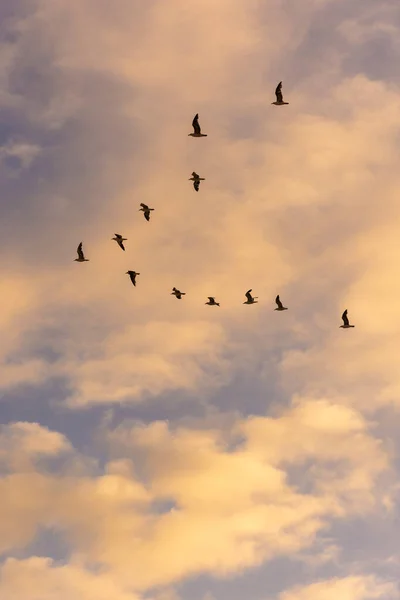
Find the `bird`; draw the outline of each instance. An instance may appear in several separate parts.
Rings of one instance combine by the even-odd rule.
[[[152,211],[155,209],[153,208],[148,208],[150,207],[143,203],[140,203],[141,209],[140,207],[139,211],[143,211],[145,219],[148,221],[150,220],[150,211]]]
[[[89,261],[89,259],[86,259],[83,252],[82,247],[82,241],[78,246],[77,250],[78,256],[79,257],[73,260],[77,262],[82,262]]]
[[[130,270],[129,270],[125,273],[128,274],[130,277],[131,281],[134,286],[136,286],[136,276],[139,275],[140,275],[140,273]]]
[[[283,306],[282,301],[281,303],[280,298],[278,294],[276,297],[275,303],[276,301],[277,306],[278,307],[273,310],[280,311],[288,310],[288,308]]]
[[[211,306],[220,306],[220,304],[216,302],[214,297],[208,297],[209,302],[204,303]]]
[[[271,104],[278,105],[288,105],[289,103],[283,101],[282,88],[282,81],[281,81],[276,88],[275,93],[276,97],[276,101],[271,103]]]
[[[196,172],[193,172],[191,178],[188,179],[193,181],[193,186],[196,192],[198,192],[199,191],[200,181],[205,180],[205,178],[201,178]]]
[[[192,126],[194,130],[194,133],[187,134],[189,135],[187,136],[196,137],[207,137],[207,134],[203,134],[202,135],[200,126],[198,122],[198,118],[199,116],[197,112],[192,122]]]
[[[257,297],[253,297],[251,294],[252,289],[251,289],[247,291],[245,295],[247,299],[243,304],[250,304],[257,303],[257,302],[256,298],[259,298]]]
[[[123,238],[122,235],[118,234],[115,234],[115,237],[111,239],[114,240],[115,240],[123,251],[125,251],[125,248],[123,242],[127,240],[127,238]]]
[[[342,319],[344,324],[339,327],[342,328],[351,328],[355,327],[354,325],[350,325],[349,322],[347,315],[347,309],[343,312],[342,317]]]
[[[187,295],[183,292],[174,287],[171,289],[173,290],[171,294],[171,295],[175,295],[177,299],[181,299],[183,295]]]

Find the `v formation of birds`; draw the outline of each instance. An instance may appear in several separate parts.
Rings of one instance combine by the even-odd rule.
[[[196,138],[207,137],[207,134],[202,133],[199,121],[199,116],[197,112],[192,122],[193,132],[187,135]],[[270,104],[278,106],[288,105],[290,103],[283,101],[282,86],[282,82],[279,82],[275,91],[276,100]],[[200,182],[206,179],[199,176],[196,172],[192,172],[192,176],[188,179],[193,182],[194,191],[198,192],[200,187]],[[141,202],[139,211],[142,211],[145,219],[149,222],[151,213],[154,209]],[[258,303],[258,297],[252,296],[252,288],[245,293],[246,301],[242,304],[253,304]],[[82,241],[77,248],[78,258],[74,260],[77,262],[87,262],[90,260],[85,257],[82,247],[83,247]],[[116,241],[120,248],[125,251],[124,241],[128,240],[116,232],[111,240]],[[342,314],[343,325],[339,326],[342,328],[351,328],[355,327],[348,322],[347,309]],[[131,269],[125,273],[130,276],[131,283],[136,287],[136,277],[141,274]],[[180,301],[186,294],[173,286],[171,294],[176,297]],[[277,306],[276,311],[280,311],[289,310],[282,303],[278,294],[275,300]],[[215,297],[208,297],[208,302],[204,303],[210,306],[220,306],[220,303],[215,300]]]

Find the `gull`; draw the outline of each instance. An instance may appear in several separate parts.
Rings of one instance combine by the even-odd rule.
[[[280,301],[280,297],[278,294],[275,301],[278,307],[273,310],[280,311],[288,310],[288,308],[283,306],[282,302]]]
[[[196,192],[198,192],[199,191],[200,181],[205,180],[205,178],[201,178],[196,172],[192,172],[192,177],[188,179],[193,181],[193,186]]]
[[[115,237],[111,239],[114,240],[115,240],[123,251],[125,251],[125,248],[123,242],[127,240],[127,238],[123,238],[122,235],[118,234],[115,234]]]
[[[192,122],[192,126],[194,130],[194,133],[187,134],[189,135],[187,136],[198,137],[206,137],[207,135],[208,134],[203,134],[202,135],[200,126],[198,122],[198,118],[199,116],[197,112]]]
[[[140,204],[141,208],[140,207],[139,211],[143,211],[145,219],[148,221],[150,220],[150,211],[151,211],[155,210],[152,208],[148,208],[150,207],[143,203]]]
[[[171,295],[175,295],[177,299],[181,299],[183,295],[187,295],[185,293],[178,290],[177,288],[173,287],[173,291],[172,291]]]
[[[354,325],[350,325],[349,322],[347,315],[347,309],[343,312],[342,317],[342,319],[344,324],[339,327],[342,328],[351,328],[355,327]]]
[[[250,304],[257,303],[257,302],[256,298],[259,298],[257,297],[253,297],[251,294],[252,289],[251,289],[247,291],[245,295],[247,299],[243,304]]]
[[[130,277],[131,281],[134,286],[136,286],[136,276],[139,275],[140,275],[140,273],[130,270],[129,270],[125,273],[128,274]]]
[[[288,105],[289,103],[283,101],[282,88],[282,81],[281,81],[276,88],[275,93],[276,97],[276,101],[270,104],[279,105]]]
[[[204,303],[211,306],[220,306],[220,304],[216,302],[214,297],[208,297],[209,302]]]
[[[82,241],[78,246],[77,250],[78,256],[79,257],[73,260],[77,262],[82,262],[89,261],[89,259],[86,259],[83,252],[82,247]]]

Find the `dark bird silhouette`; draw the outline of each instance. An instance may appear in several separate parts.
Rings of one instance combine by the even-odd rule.
[[[183,292],[182,292],[176,288],[174,286],[171,295],[176,295],[174,296],[178,299],[181,299],[183,295],[187,295]]]
[[[276,88],[275,93],[276,97],[276,101],[271,104],[278,105],[285,105],[289,104],[288,102],[284,102],[283,100],[282,89],[282,81],[281,81]]]
[[[211,306],[220,306],[220,304],[216,302],[214,297],[208,297],[209,302],[204,303]]]
[[[202,134],[201,132],[201,128],[198,121],[199,116],[197,112],[192,122],[192,126],[195,132],[188,134],[188,136],[197,137],[205,137],[208,135],[206,134]]]
[[[82,247],[82,241],[78,246],[77,250],[78,256],[78,258],[74,259],[74,261],[79,262],[85,262],[90,260],[88,259],[86,259],[83,252]]]
[[[148,208],[150,207],[143,203],[140,203],[141,209],[140,207],[139,211],[143,211],[145,219],[148,221],[150,220],[150,211],[152,211],[155,209],[153,208]]]
[[[125,273],[129,275],[132,283],[136,288],[136,277],[141,274],[140,273],[130,270],[129,270]]]
[[[195,172],[193,172],[191,178],[188,179],[193,181],[193,186],[196,192],[200,191],[199,190],[200,185],[200,181],[204,180],[206,179],[201,177]]]
[[[282,301],[281,303],[280,298],[278,294],[276,297],[275,303],[276,301],[277,306],[278,307],[273,310],[279,311],[288,310],[288,308],[283,306]]]
[[[123,251],[125,251],[125,248],[123,242],[127,240],[127,238],[123,238],[123,236],[119,234],[115,234],[115,237],[111,239],[114,240],[115,240]]]
[[[349,320],[347,316],[347,309],[343,312],[342,317],[342,319],[344,324],[339,327],[342,328],[351,328],[355,327],[354,325],[350,325],[349,322]]]
[[[247,299],[243,304],[252,304],[257,303],[257,298],[259,297],[253,297],[251,294],[252,289],[251,289],[247,291],[245,295]]]

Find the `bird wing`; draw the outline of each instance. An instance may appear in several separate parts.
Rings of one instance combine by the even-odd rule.
[[[196,180],[193,182],[193,186],[196,192],[200,191],[199,190],[200,182],[199,180]]]
[[[194,133],[199,134],[201,133],[201,129],[199,124],[198,121],[198,114],[196,114],[192,122],[192,125],[194,129]]]
[[[211,301],[209,302],[212,302],[214,301],[214,297],[209,297],[207,298]]]
[[[278,307],[278,308],[282,308],[283,306],[281,300],[280,302],[280,298],[278,294],[276,298],[276,303]]]
[[[347,308],[343,313],[342,315],[342,319],[344,323],[344,325],[349,325],[349,321],[347,315]]]
[[[118,240],[118,243],[121,248],[121,249],[125,251],[125,248],[122,240]]]
[[[196,172],[192,172],[192,176],[194,179],[198,179],[199,177],[199,176]]]
[[[276,97],[278,102],[282,102],[283,101],[283,97],[281,89],[282,87],[282,82],[280,82],[276,88],[275,93]]]
[[[144,210],[148,210],[149,207],[145,204],[144,203],[140,203],[140,205]]]
[[[151,220],[150,219],[150,209],[149,211],[148,209],[144,211],[144,216],[147,221]]]
[[[251,289],[247,291],[245,295],[246,296],[248,300],[252,300],[252,296],[251,293],[252,289]]]
[[[78,256],[81,260],[82,258],[83,260],[84,256],[82,249],[82,241],[78,246],[77,250]]]

